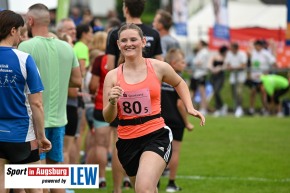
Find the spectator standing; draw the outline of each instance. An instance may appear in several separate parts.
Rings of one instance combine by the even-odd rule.
[[[114,17],[110,18],[107,22],[105,26],[105,30],[108,34],[112,29],[116,28],[119,28],[121,26],[121,22],[117,17]]]
[[[93,34],[92,42],[91,40],[90,44],[90,54],[89,52],[90,60],[90,64],[93,65],[95,61],[96,57],[100,56],[105,54],[107,38],[108,35],[107,32],[103,31],[99,31]]]
[[[52,144],[52,149],[50,152],[41,155],[41,160],[45,159],[46,163],[51,164],[58,164],[64,161],[63,158],[63,144],[65,129],[65,125],[67,124],[66,107],[68,92],[68,87],[81,87],[81,75],[79,65],[72,48],[68,43],[49,36],[48,26],[50,22],[48,8],[44,5],[39,3],[30,6],[26,16],[28,32],[29,30],[33,36],[33,38],[23,42],[19,45],[19,49],[31,54],[34,59],[39,69],[45,89],[43,93],[45,120],[45,124],[44,124],[46,135]],[[51,189],[51,193],[65,192],[65,189]]]
[[[235,117],[241,117],[244,113],[242,105],[243,86],[246,79],[246,73],[247,57],[246,53],[240,50],[239,49],[239,45],[236,43],[232,43],[230,47],[230,49],[226,56],[225,62],[225,66],[226,68],[230,73],[229,80],[231,87],[232,92],[232,96],[234,103]]]
[[[106,167],[108,159],[107,155],[108,153],[108,149],[110,141],[110,131],[109,123],[105,122],[102,114],[103,104],[102,98],[103,96],[103,85],[104,79],[108,71],[107,68],[107,57],[104,53],[106,47],[107,33],[105,32],[98,32],[95,34],[98,40],[98,46],[96,48],[100,51],[98,56],[96,57],[94,62],[92,66],[92,72],[91,70],[92,76],[89,85],[90,93],[95,96],[95,103],[93,113],[93,126],[94,132],[91,132],[89,137],[93,143],[88,148],[87,156],[86,159],[86,163],[91,164],[98,163],[100,168],[99,173],[99,188],[104,189],[107,187],[106,180]]]
[[[70,18],[65,18],[63,19],[57,24],[56,29],[56,33],[59,38],[60,36],[61,38],[62,34],[66,34],[70,36],[71,37],[73,42],[77,41],[76,40],[76,27],[73,20]]]
[[[28,34],[27,27],[24,25],[25,26],[21,27],[20,32],[20,44],[23,40],[24,41],[29,39]]]
[[[75,7],[72,7],[70,17],[74,22],[76,26],[80,25],[81,24],[83,19],[82,17],[82,13],[81,9],[77,6],[73,6]]]
[[[193,99],[194,97],[196,92],[199,91],[201,98],[200,110],[203,115],[207,115],[207,103],[205,85],[206,87],[206,81],[208,73],[208,70],[209,52],[207,47],[208,45],[205,41],[201,40],[197,43],[196,52],[194,59],[193,60],[193,71],[191,79],[190,87],[193,93]]]
[[[213,86],[214,95],[215,103],[215,110],[214,115],[215,117],[227,115],[227,107],[226,103],[225,105],[221,96],[221,91],[223,87],[225,78],[224,68],[225,57],[227,53],[228,49],[226,46],[221,46],[216,54],[211,57],[209,61],[209,70],[211,73],[210,81]]]
[[[260,90],[261,86],[261,82],[260,77],[263,74],[268,74],[270,70],[271,67],[275,65],[276,60],[274,56],[267,50],[263,47],[264,45],[262,41],[258,40],[254,42],[254,48],[252,52],[251,53],[250,62],[251,60],[250,75],[250,103],[249,114],[252,115],[255,113],[255,108],[254,110],[256,93],[261,91],[261,97],[263,108],[262,110],[263,114],[268,114],[266,107],[267,106],[266,101],[266,94],[262,91]]]
[[[78,132],[77,130],[78,135],[79,135],[83,134],[87,124],[85,113],[86,111],[85,109],[91,105],[92,105],[92,103],[91,98],[89,94],[88,83],[91,77],[90,68],[91,67],[90,63],[90,59],[89,52],[92,39],[93,35],[92,27],[88,24],[81,24],[77,26],[76,31],[77,42],[75,43],[74,48],[75,53],[80,64],[83,80],[83,85],[81,89],[80,88],[80,93],[78,99],[79,117],[80,123],[78,126]],[[78,137],[78,143],[77,141],[78,147],[79,147],[78,152],[80,152],[81,140],[82,138]]]
[[[89,46],[91,42],[93,36],[92,29],[89,24],[81,24],[77,26],[76,30],[77,32],[76,37],[77,35],[77,41],[74,46],[74,50],[76,54],[78,61],[79,61],[83,77],[85,76],[88,69],[90,65],[89,54]]]
[[[169,33],[170,27],[171,27],[173,23],[171,14],[168,12],[162,9],[157,10],[157,11],[152,24],[153,24],[154,29],[156,29],[159,33],[161,39],[162,55],[162,56],[164,59],[168,51],[172,48],[180,48],[179,42],[172,36]],[[162,175],[164,176],[169,175],[170,170],[168,166],[163,173]],[[174,174],[173,176],[172,174],[172,178],[175,178]],[[175,168],[174,164],[171,165]],[[160,104],[162,105],[163,104],[164,106],[164,103]]]
[[[153,22],[153,27],[158,31],[161,38],[162,56],[165,57],[167,52],[172,48],[180,48],[180,45],[178,41],[168,33],[173,23],[171,14],[168,12],[164,10],[161,9],[157,11]]]
[[[69,88],[68,92],[67,107],[67,116],[68,122],[65,128],[64,147],[64,163],[66,164],[73,163],[77,163],[77,158],[75,150],[77,149],[76,146],[77,143],[74,143],[79,123],[78,106],[78,96],[79,88]],[[58,38],[67,42],[73,47],[73,43],[76,39],[76,28],[74,23],[72,19],[68,18],[65,18],[60,21],[56,27],[56,31]]]
[[[187,113],[184,104],[180,98],[179,98],[178,94],[174,88],[168,84],[163,82],[161,90],[162,90],[161,95],[161,114],[164,119],[165,123],[171,130],[173,135],[172,148],[172,156],[169,165],[170,170],[169,177],[169,181],[166,188],[166,192],[174,192],[179,191],[182,189],[175,184],[175,180],[177,172],[179,160],[179,156],[181,148],[181,144],[183,137],[185,126],[191,132],[193,128],[193,126],[189,121],[187,117]],[[168,62],[172,67],[180,76],[186,65],[184,55],[181,50],[176,48],[171,48],[167,53],[165,58],[165,62]]]
[[[42,92],[44,88],[36,65],[32,57],[28,54],[13,48],[19,44],[20,38],[20,30],[24,25],[24,21],[21,15],[15,13],[9,10],[4,10],[0,12],[0,68],[7,71],[0,71],[0,91],[1,95],[0,102],[0,185],[0,192],[6,192],[4,185],[4,168],[5,164],[40,164],[39,152],[48,152],[51,148],[51,143],[46,137],[44,129],[44,115],[42,103]],[[32,193],[41,193],[43,189],[27,189]]]

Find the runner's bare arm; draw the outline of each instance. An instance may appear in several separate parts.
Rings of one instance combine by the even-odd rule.
[[[104,82],[103,95],[103,114],[105,121],[110,123],[111,122],[117,117],[117,101],[120,96],[121,96],[122,92],[122,88],[116,85],[117,79],[117,69],[115,69],[110,71],[109,71],[105,78]]]
[[[200,119],[200,124],[202,127],[205,123],[205,119],[203,115],[198,111],[194,108],[192,102],[189,89],[186,83],[174,70],[170,65],[164,62],[160,62],[156,61],[159,63],[157,70],[158,68],[158,72],[162,77],[162,81],[163,81],[173,86],[183,102],[186,108],[187,112],[191,115],[196,117]]]

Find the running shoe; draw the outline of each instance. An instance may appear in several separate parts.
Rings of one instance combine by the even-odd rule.
[[[131,182],[127,180],[124,180],[123,183],[123,188],[126,189],[131,189],[132,187]]]
[[[103,181],[99,183],[99,189],[106,189],[106,181]]]
[[[179,187],[174,184],[172,185],[168,185],[166,188],[166,192],[172,193],[173,192],[181,191],[182,190],[181,187]]]

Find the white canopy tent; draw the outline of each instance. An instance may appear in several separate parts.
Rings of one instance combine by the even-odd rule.
[[[8,0],[8,8],[13,11],[21,14],[25,14],[28,10],[28,8],[32,5],[36,3],[42,3],[48,7],[48,9],[53,9],[57,8],[57,0],[24,0],[21,1],[17,0]]]
[[[245,3],[233,1],[229,1],[228,7],[229,25],[230,28],[260,27],[262,28],[277,29],[281,28],[286,30],[287,18],[287,7],[284,5],[268,5],[260,3]],[[172,34],[176,37],[182,42],[191,43],[191,44],[196,43],[199,39],[208,40],[208,29],[214,25],[214,16],[213,7],[212,3],[208,3],[204,8],[189,18],[187,25],[188,33],[188,37],[183,37],[174,35],[174,30]]]

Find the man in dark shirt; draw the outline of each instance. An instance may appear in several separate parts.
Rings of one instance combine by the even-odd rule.
[[[140,18],[143,12],[145,5],[145,0],[124,0],[123,3],[123,12],[124,16],[126,19],[126,23],[132,23],[137,24],[137,26],[141,28],[146,39],[146,45],[143,52],[143,56],[147,58],[153,58],[161,60],[163,60],[162,55],[161,43],[159,33],[155,30],[148,26],[142,23],[141,18]],[[118,36],[118,32],[119,28],[114,28],[109,34],[107,43],[106,54],[108,54],[108,69],[111,69],[115,68],[118,64],[120,53],[119,49],[117,45]]]

